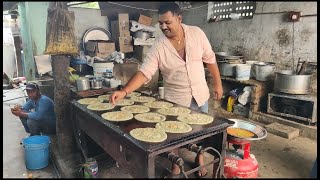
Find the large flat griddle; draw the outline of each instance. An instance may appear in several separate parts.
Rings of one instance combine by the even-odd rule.
[[[154,166],[154,160],[156,156],[162,153],[167,152],[176,148],[181,147],[200,140],[210,139],[214,138],[215,135],[220,134],[218,140],[214,140],[221,150],[223,155],[225,150],[224,146],[226,142],[226,128],[232,125],[234,122],[222,117],[214,117],[214,121],[212,123],[205,125],[191,125],[192,131],[185,133],[174,134],[172,133],[167,133],[168,137],[165,141],[158,143],[149,143],[137,140],[128,133],[134,128],[155,127],[155,123],[147,123],[138,121],[133,118],[132,120],[121,122],[108,121],[102,118],[101,115],[106,112],[119,111],[121,107],[117,106],[112,110],[104,111],[93,111],[86,108],[86,105],[79,104],[77,101],[79,99],[75,99],[70,102],[72,107],[72,118],[75,123],[77,128],[85,133],[89,136],[120,164],[128,168],[133,177],[155,177]],[[175,116],[166,116],[166,120],[171,120],[175,121],[177,117]],[[151,107],[150,112],[156,112],[157,109],[152,109]],[[145,167],[136,166],[135,163],[138,163]],[[176,104],[175,103],[173,107],[182,107]],[[199,113],[201,112],[193,111],[190,113]],[[142,105],[143,103],[134,102],[138,105],[138,104]],[[163,101],[161,98],[156,100]],[[210,140],[209,144],[214,143]],[[142,94],[142,95],[146,96],[148,95]]]

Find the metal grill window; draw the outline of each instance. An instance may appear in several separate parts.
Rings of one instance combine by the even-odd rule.
[[[231,2],[209,2],[208,9],[208,20],[221,21],[225,20],[238,19],[252,19],[254,15],[256,8],[256,2],[254,1],[235,1]]]

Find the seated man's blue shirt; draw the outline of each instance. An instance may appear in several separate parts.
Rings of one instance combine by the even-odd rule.
[[[36,102],[32,100],[30,100],[25,104],[23,105],[22,109],[26,111],[28,111],[28,119],[36,120],[40,120],[47,121],[55,122],[56,118],[54,110],[54,104],[52,100],[48,97],[44,95],[41,95],[40,99]],[[34,109],[34,112],[31,112],[32,109]]]

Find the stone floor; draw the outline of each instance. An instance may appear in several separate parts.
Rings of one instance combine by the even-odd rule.
[[[285,138],[280,137],[273,134],[269,133],[266,138],[258,141],[253,141],[251,144],[251,153],[254,154],[259,164],[259,168],[258,175],[259,178],[306,178],[310,177],[311,169],[315,160],[317,156],[317,142],[313,140],[307,138],[301,137],[297,137],[290,140]],[[113,164],[106,166],[103,162],[99,168],[101,167],[99,177],[117,178],[121,177],[124,178],[130,178],[131,176],[123,169]],[[178,154],[183,158],[185,162],[187,167],[194,167],[193,161],[195,157],[195,153],[190,152],[186,149],[181,149]],[[208,154],[205,154],[205,162],[212,160],[212,156]],[[212,172],[209,172],[206,178],[212,177]],[[170,167],[170,163],[162,163],[169,167]],[[191,175],[190,178],[195,177],[194,175]],[[212,169],[211,165],[208,169]]]
[[[265,139],[252,142],[251,153],[254,154],[259,164],[259,178],[308,178],[313,164],[317,156],[317,141],[302,137],[297,137],[289,140],[269,133]],[[5,135],[3,138],[3,178],[27,178],[29,174],[36,178],[58,178],[53,166],[51,162],[48,167],[40,170],[30,170],[26,169],[24,159],[24,149],[20,144],[21,140],[28,135],[24,130],[22,124],[18,118],[11,114],[9,107],[9,104],[19,103],[21,104],[25,102],[23,98],[7,101],[14,98],[19,97],[24,95],[20,89],[14,90],[3,90],[5,97],[3,97],[3,134]],[[117,167],[115,163],[109,159],[98,160],[99,170],[99,177],[108,178],[132,178],[126,171],[124,167]],[[184,158],[187,163],[192,164],[195,154],[183,149],[179,153]],[[206,160],[210,160],[210,155],[205,155],[207,156]],[[167,163],[166,167],[170,168],[170,163]]]

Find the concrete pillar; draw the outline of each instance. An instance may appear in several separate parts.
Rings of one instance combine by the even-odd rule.
[[[68,67],[69,67],[70,59],[67,55],[52,55],[52,67],[54,78],[54,82],[55,86],[54,93],[55,111],[56,115],[56,124],[57,144],[60,155],[67,156],[71,154],[76,146],[73,137],[73,131],[72,122],[70,116],[70,112],[69,107],[70,109],[69,101],[71,96],[70,91],[70,85]]]
[[[24,68],[25,76],[28,81],[34,81],[35,79],[35,75],[36,71],[35,66],[33,52],[33,45],[31,37],[30,28],[28,22],[28,18],[26,9],[28,2],[20,2],[18,5],[18,9],[20,17],[21,34],[22,38],[24,61]]]

